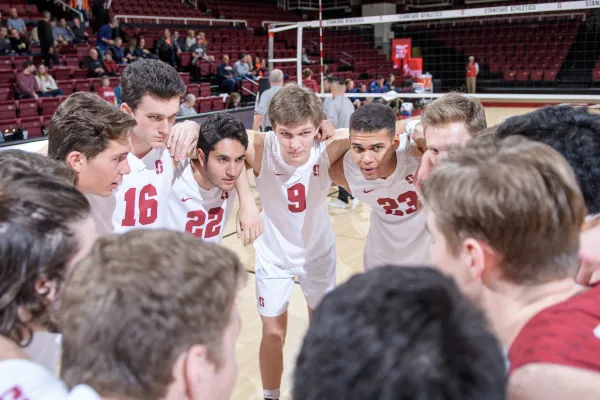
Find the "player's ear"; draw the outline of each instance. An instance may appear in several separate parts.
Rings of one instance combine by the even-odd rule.
[[[210,386],[217,371],[217,366],[208,353],[206,347],[197,344],[191,346],[182,356],[181,375],[185,384],[186,392],[190,395],[190,399],[208,398],[211,391]],[[178,371],[174,371],[175,377]],[[173,368],[179,369],[177,365]]]
[[[35,286],[34,287],[37,293],[44,299],[44,303],[49,304],[57,299],[58,291],[58,285],[57,281],[45,278],[41,278],[35,282]]]
[[[396,132],[392,140],[392,146],[395,151],[399,148],[400,140],[399,134]]]
[[[462,249],[461,260],[469,269],[471,275],[474,280],[479,281],[483,280],[486,273],[490,271],[485,269],[487,267],[494,255],[492,249],[484,243],[473,238],[468,238],[463,242]]]
[[[127,114],[131,116],[133,116],[133,112],[132,110],[126,103],[122,103],[120,107],[121,111],[122,111]]]
[[[205,166],[207,161],[206,158],[205,154],[202,149],[198,148],[197,151],[197,158],[200,162],[201,166]]]
[[[75,151],[71,151],[67,156],[65,160],[68,166],[70,167],[78,173],[80,173],[86,160],[85,161],[85,157],[81,152]]]

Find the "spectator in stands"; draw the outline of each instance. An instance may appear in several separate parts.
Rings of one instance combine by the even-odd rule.
[[[349,78],[345,80],[346,88],[346,93],[353,93],[353,91],[355,88],[355,84],[353,80]]]
[[[136,48],[135,55],[137,58],[150,59],[156,59],[156,57],[150,50],[145,48],[145,37],[144,39],[143,37],[139,39],[139,44]]]
[[[92,11],[94,18],[94,30],[98,30],[110,21],[108,17],[107,3],[106,0],[93,0],[92,7]]]
[[[278,69],[274,69],[269,75],[270,89],[264,91],[260,97],[259,103],[255,111],[253,126],[252,130],[259,130],[260,127],[264,131],[272,130],[272,126],[269,119],[268,112],[271,100],[276,93],[282,88],[284,81],[284,75],[282,71]]]
[[[63,91],[58,87],[54,79],[51,75],[47,73],[47,67],[43,64],[39,64],[37,70],[36,78],[37,82],[40,87],[43,94],[54,97],[63,95]]]
[[[358,87],[351,90],[351,93],[367,93],[367,88],[365,84],[364,83],[360,83]],[[366,100],[366,98],[350,98],[350,99],[355,107],[357,108],[364,104]]]
[[[130,63],[135,61],[138,59],[137,50],[138,48],[137,43],[137,39],[133,38],[129,39],[128,44],[124,51],[125,56],[129,64]]]
[[[214,61],[214,57],[206,55],[206,46],[205,41],[199,35],[196,39],[196,43],[190,48],[190,52],[192,52],[193,57],[192,61],[192,65],[196,65],[198,61],[203,60],[209,62]]]
[[[230,97],[229,103],[227,109],[237,109],[241,107],[241,96],[239,93],[235,92],[231,94]]]
[[[320,92],[319,91],[318,85],[316,81],[312,78],[313,73],[312,72],[309,68],[307,68],[303,70],[303,76],[302,85],[306,87],[313,90],[316,93]]]
[[[12,29],[10,32],[11,51],[16,54],[21,55],[29,55],[29,49],[28,45],[21,37],[16,29]]]
[[[311,60],[309,58],[306,52],[305,48],[303,48],[302,51],[302,63],[305,64],[312,64],[315,63]]]
[[[88,0],[70,0],[70,6],[81,12],[84,18],[84,21],[89,21],[89,12],[90,8],[89,5]]]
[[[74,16],[73,21],[73,26],[71,30],[74,36],[73,43],[74,44],[83,44],[88,42],[88,34],[85,30],[85,28],[81,26],[81,22],[79,18]]]
[[[390,73],[386,82],[385,81],[385,86],[386,86],[388,91],[391,90],[395,90],[396,88],[396,79],[394,74],[392,73]]]
[[[490,331],[481,313],[461,294],[453,280],[430,268],[400,268],[393,266],[384,266],[353,277],[327,295],[314,313],[296,363],[293,386],[292,398],[306,400],[333,398],[349,400],[404,399],[488,400],[505,400],[505,366],[500,343]]]
[[[123,48],[122,47],[122,41],[121,37],[116,37],[114,41],[114,45],[110,47],[111,52],[114,60],[117,64],[127,64],[127,58],[125,57],[125,53]]]
[[[105,56],[103,61],[103,65],[105,72],[106,70],[106,75],[111,76],[118,76],[117,71],[117,65],[115,61],[114,61],[112,57],[112,53],[110,51],[105,53]]]
[[[42,20],[38,21],[37,25],[40,45],[41,49],[42,56],[43,56],[45,65],[49,67],[53,64],[55,67],[59,65],[59,61],[58,54],[56,50],[56,44],[53,38],[51,24],[50,26],[51,15],[49,11],[44,11]]]
[[[56,24],[56,20],[53,20],[54,25],[52,26],[53,32],[53,37],[56,42],[63,44],[70,44],[74,41],[75,36],[71,29],[68,26],[65,18],[60,18],[59,22],[60,23]]]
[[[178,57],[180,57],[182,52],[183,52],[183,48],[185,44],[184,39],[179,37],[179,33],[178,31],[174,31],[172,37],[173,35],[173,45],[175,50]]]
[[[38,30],[37,26],[30,31],[29,36],[29,44],[32,45],[39,45],[40,41],[39,40]]]
[[[218,75],[221,80],[221,89],[226,93],[230,93],[234,91],[236,82],[235,75],[235,71],[232,66],[229,62],[229,55],[222,55],[222,61],[218,68]]]
[[[10,17],[7,21],[7,27],[10,29],[16,29],[19,33],[20,35],[24,35],[26,38],[27,32],[27,31],[25,23],[23,19],[18,17],[18,13],[16,9],[14,7],[10,9]]]
[[[369,92],[372,93],[384,93],[388,91],[386,86],[385,83],[385,79],[382,75],[378,75],[376,80],[371,83],[369,87]]]
[[[0,28],[0,56],[8,55],[13,52],[12,51],[12,45],[10,40],[7,35],[7,28],[3,26],[1,27]]]
[[[184,49],[185,51],[189,51],[191,52],[192,47],[195,45],[197,41],[195,35],[195,30],[191,29],[187,31],[187,35],[184,42]]]
[[[165,62],[175,67],[177,66],[177,54],[178,49],[176,45],[175,46],[175,41],[172,37],[169,29],[168,28],[164,30],[164,35],[161,37],[156,46],[156,53],[158,57],[161,61]],[[179,54],[181,53],[179,49]]]
[[[34,74],[36,70],[35,66],[33,65],[32,61],[28,60],[24,62],[24,70],[16,76],[16,84],[17,92],[19,99],[33,99],[37,100],[41,97],[52,97],[52,95],[43,93],[41,88]]]
[[[98,32],[97,37],[97,47],[101,57],[103,58],[105,52],[109,50],[109,47],[115,43],[112,39],[112,29],[118,26],[118,22],[113,16],[108,23],[101,26]]]
[[[261,60],[258,56],[254,58],[252,73],[257,77],[261,77],[266,76],[267,72],[267,70],[266,66]]]
[[[240,57],[238,61],[237,60],[233,67],[236,75],[235,77],[238,82],[246,78],[251,78],[253,77],[250,71],[248,56],[244,53],[240,53]]]
[[[479,72],[479,65],[475,61],[474,56],[470,56],[466,68],[467,93],[476,93],[476,82],[477,76]]]
[[[102,62],[99,58],[98,50],[95,48],[90,48],[88,55],[83,62],[83,68],[87,70],[88,77],[100,77],[106,73],[105,69]]]
[[[198,113],[195,109],[196,96],[190,93],[189,93],[184,97],[184,101],[182,103],[181,102],[179,115],[182,116],[190,116],[198,114]]]
[[[111,104],[117,105],[117,100],[116,96],[115,91],[110,85],[110,78],[105,75],[101,77],[101,86],[96,90],[99,95],[106,101]]]
[[[345,81],[341,78],[334,78],[331,82],[331,88],[332,100],[329,105],[326,112],[326,119],[337,129],[349,128],[350,124],[350,117],[356,109],[349,98],[345,96],[346,88]],[[359,200],[355,198],[341,186],[338,186],[338,198],[328,204],[333,208],[340,208],[344,209],[350,207],[354,209],[358,206]],[[349,203],[350,198],[352,200],[350,205]]]

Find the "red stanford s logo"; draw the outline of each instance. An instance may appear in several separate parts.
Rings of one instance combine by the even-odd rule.
[[[225,191],[223,191],[221,195],[221,199],[224,200],[229,198],[229,193]]]
[[[320,170],[319,169],[319,165],[317,164],[313,166],[313,175],[318,177],[319,175]]]
[[[163,164],[161,160],[156,160],[155,162],[155,166],[156,174],[159,175],[163,173]]]
[[[413,184],[414,182],[414,175],[412,174],[410,174],[406,176],[405,179],[408,183]]]
[[[260,307],[264,307],[265,305],[264,299],[263,297],[259,297],[258,302]]]

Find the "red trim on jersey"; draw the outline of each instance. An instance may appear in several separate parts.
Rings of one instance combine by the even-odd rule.
[[[585,369],[600,373],[600,284],[586,292],[543,310],[530,319],[519,333],[510,348],[508,356],[510,363],[509,375],[519,368],[531,363],[545,363],[556,364]]]

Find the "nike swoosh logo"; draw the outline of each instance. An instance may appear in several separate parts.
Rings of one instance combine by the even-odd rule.
[[[281,174],[275,173],[276,176],[281,176],[286,174]]]
[[[365,195],[367,193],[369,193],[375,190],[376,189],[371,189],[373,190],[364,190]]]
[[[193,198],[182,198],[181,201],[184,202],[185,202],[192,199]]]

